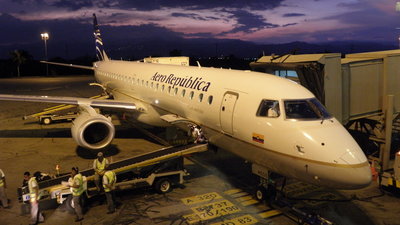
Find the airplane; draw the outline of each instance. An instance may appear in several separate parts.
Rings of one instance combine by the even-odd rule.
[[[124,111],[140,122],[153,126],[172,126],[184,123],[190,123],[200,126],[210,144],[233,153],[267,172],[273,172],[313,184],[338,189],[358,189],[368,186],[372,179],[368,161],[362,150],[341,123],[331,115],[309,90],[292,81],[269,74],[259,72],[191,66],[172,65],[132,61],[110,60],[105,52],[96,16],[93,13],[94,31],[98,61],[94,62],[92,67],[57,63],[52,64],[82,68],[92,70],[99,85],[112,95],[113,99],[103,100],[69,97],[40,96],[0,95],[0,100],[46,102],[78,105],[80,110],[79,115],[73,122],[71,130],[72,136],[77,144],[89,149],[101,149],[110,144],[114,137],[115,130],[111,119],[97,112],[94,108],[106,108]]]

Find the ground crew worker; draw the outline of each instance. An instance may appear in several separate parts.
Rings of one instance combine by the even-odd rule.
[[[5,175],[1,169],[0,170],[0,197],[3,208],[9,208],[8,203],[8,199],[6,193],[6,184]]]
[[[99,191],[101,190],[100,181],[102,178],[107,167],[108,167],[109,163],[107,159],[103,157],[103,153],[101,152],[100,151],[97,155],[97,159],[94,160],[93,164],[93,168],[95,172],[94,176],[94,180],[97,190]]]
[[[72,167],[71,174],[72,180],[72,184],[69,184],[69,187],[73,187],[72,188],[73,199],[72,200],[74,205],[74,209],[77,216],[75,220],[75,222],[78,222],[83,220],[82,208],[81,203],[81,196],[84,191],[83,180],[83,178],[79,171],[78,167]]]
[[[103,180],[103,186],[105,193],[107,202],[108,210],[107,214],[110,214],[115,212],[115,191],[114,193],[115,188],[115,184],[117,179],[116,176],[115,172],[111,171],[112,170],[108,170],[104,173]]]
[[[39,209],[39,189],[38,184],[35,177],[31,177],[30,173],[25,171],[24,175],[24,179],[28,182],[28,187],[30,195],[31,216],[31,224],[36,224],[39,222],[44,222],[44,218],[42,214]]]

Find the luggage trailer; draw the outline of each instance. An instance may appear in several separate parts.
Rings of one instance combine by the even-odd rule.
[[[117,176],[116,190],[129,188],[152,187],[159,193],[163,194],[172,191],[174,185],[182,185],[184,181],[183,176],[188,175],[184,167],[183,157],[188,156],[194,153],[206,151],[208,148],[208,144],[189,144],[189,145],[169,147],[160,149],[152,152],[143,154],[119,161],[111,163],[107,169],[115,172]],[[38,181],[40,205],[42,209],[46,209],[53,208],[67,200],[67,207],[73,207],[71,199],[72,190],[66,186],[67,182],[71,182],[70,174],[39,182]],[[94,169],[88,169],[79,172],[83,175],[85,193],[86,197],[90,198],[99,194],[96,189],[94,182]],[[18,188],[18,197],[21,203],[29,203],[30,196],[28,186]],[[27,210],[22,209],[23,212]]]

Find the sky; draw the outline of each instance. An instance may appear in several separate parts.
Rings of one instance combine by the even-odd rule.
[[[397,0],[240,0],[90,0],[0,0],[0,49],[6,47],[18,47],[41,43],[40,33],[47,31],[50,35],[49,43],[66,43],[65,47],[92,37],[92,14],[96,13],[105,41],[121,41],[131,39],[194,39],[199,38],[236,39],[258,43],[284,43],[296,41],[315,43],[334,41],[365,41],[397,43],[400,30],[395,29],[400,26],[400,13],[395,10]]]

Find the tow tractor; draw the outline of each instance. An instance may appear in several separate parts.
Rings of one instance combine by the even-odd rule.
[[[191,144],[187,145],[163,148],[158,150],[111,163],[108,168],[116,173],[117,177],[116,190],[131,188],[148,187],[153,187],[159,193],[163,194],[172,191],[173,187],[177,185],[182,185],[184,181],[183,177],[188,174],[184,168],[183,161],[184,157],[194,153],[207,151],[207,144]],[[70,180],[70,175],[63,175],[58,177],[39,182],[39,199],[41,205],[44,209],[53,208],[66,201],[68,207],[73,208],[72,202],[69,196],[73,193],[66,185]],[[90,198],[99,194],[96,190],[94,183],[94,169],[88,169],[79,172],[84,176],[84,181],[85,197]],[[21,202],[25,203],[29,203],[29,191],[27,186],[18,188],[18,195]]]

